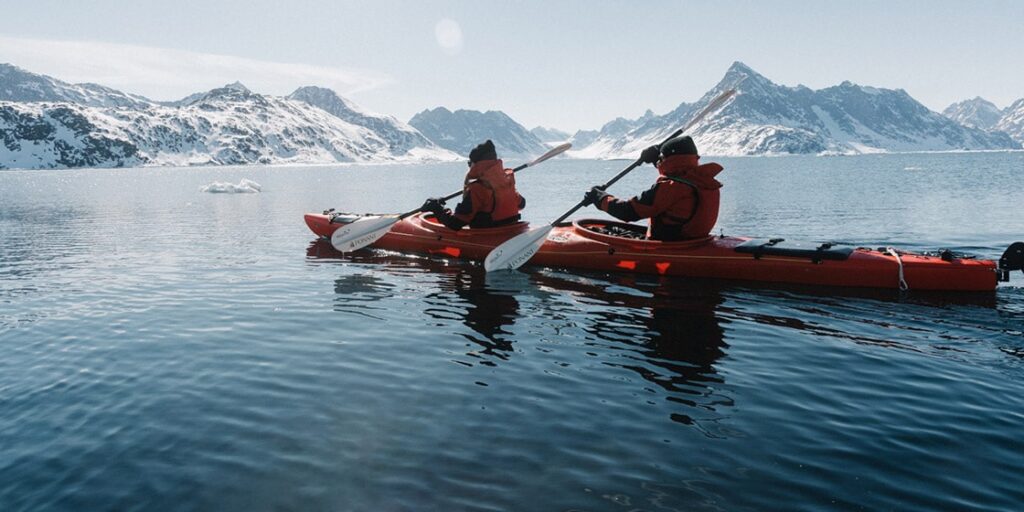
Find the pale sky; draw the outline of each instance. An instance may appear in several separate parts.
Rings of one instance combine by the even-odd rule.
[[[279,1],[246,0],[202,1],[96,0],[87,2],[0,0],[0,60],[71,82],[91,81],[160,100],[176,99],[238,80],[257,92],[284,95],[305,84],[331,87],[365,108],[405,119],[426,108],[502,110],[529,128],[539,125],[567,130],[594,129],[617,116],[636,118],[649,108],[659,115],[697,98],[718,81],[733,61],[740,60],[776,83],[821,88],[849,80],[862,85],[904,89],[932,110],[940,111],[952,102],[982,96],[1001,108],[1024,95],[1024,1],[736,1],[730,2],[557,0],[492,1]]]

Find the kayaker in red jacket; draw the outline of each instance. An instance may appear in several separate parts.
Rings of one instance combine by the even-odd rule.
[[[672,139],[661,146],[652,146],[642,151],[641,160],[645,163],[656,164],[659,176],[653,186],[639,195],[628,200],[621,200],[607,193],[600,187],[593,187],[585,196],[585,201],[621,220],[631,222],[644,218],[651,219],[647,238],[664,241],[674,241],[704,237],[710,233],[718,218],[721,183],[714,178],[724,168],[717,163],[700,164],[696,146],[690,136],[681,136]]]
[[[520,221],[520,210],[525,207],[525,200],[516,190],[513,170],[504,168],[502,160],[497,158],[495,146],[490,139],[472,149],[469,155],[469,170],[464,180],[464,191],[462,200],[453,211],[445,209],[442,202],[435,198],[427,199],[421,210],[433,213],[439,222],[454,230],[458,230],[467,225],[471,228],[480,228],[493,227],[511,224]]]

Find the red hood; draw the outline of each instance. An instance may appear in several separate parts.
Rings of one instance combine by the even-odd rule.
[[[491,168],[495,168],[500,171],[504,171],[503,162],[500,158],[495,160],[484,160],[474,163],[470,168],[465,178],[465,183],[467,183],[471,180],[475,179],[479,179],[484,176],[495,172]]]
[[[722,184],[714,177],[723,170],[722,166],[716,163],[699,164],[699,155],[673,155],[661,160],[657,167],[661,175],[686,179],[691,181],[702,188],[713,189],[722,188]]]

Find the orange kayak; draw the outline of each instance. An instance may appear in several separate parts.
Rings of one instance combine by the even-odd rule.
[[[1008,273],[993,261],[959,256],[947,252],[937,255],[916,254],[886,248],[878,250],[834,244],[814,244],[772,239],[720,236],[677,242],[665,242],[642,239],[645,227],[608,220],[583,219],[555,227],[528,265],[687,277],[866,288],[991,292]],[[493,248],[528,229],[526,222],[496,228],[451,230],[433,220],[429,214],[418,214],[397,222],[388,233],[374,243],[372,247],[406,253],[415,253],[482,261]],[[358,219],[357,215],[331,212],[323,214],[307,213],[305,223],[317,235],[328,238],[340,226]]]

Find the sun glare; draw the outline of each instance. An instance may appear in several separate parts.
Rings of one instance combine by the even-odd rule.
[[[448,18],[439,21],[435,27],[435,36],[439,46],[447,53],[453,55],[458,53],[462,50],[463,44],[463,38],[461,29],[458,23]]]

